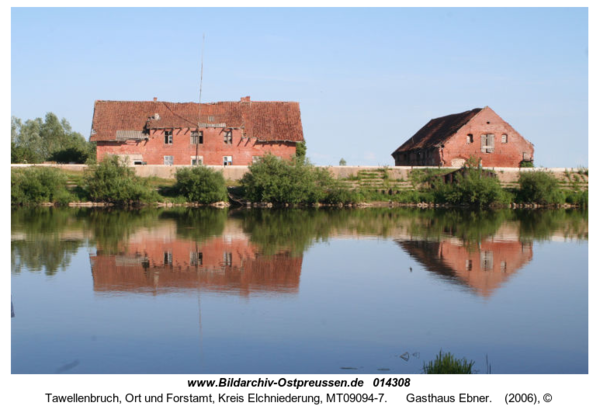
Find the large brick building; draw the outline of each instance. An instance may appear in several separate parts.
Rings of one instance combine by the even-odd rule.
[[[449,115],[431,120],[413,136],[392,153],[396,166],[442,166],[457,167],[461,166],[472,156],[478,159],[484,167],[519,167],[523,161],[533,161],[534,146],[522,136],[490,108],[486,106],[482,109],[478,108],[461,113]]]
[[[297,143],[304,140],[298,102],[255,102],[246,97],[236,102],[223,102],[202,104],[194,103],[174,103],[158,101],[155,97],[154,101],[95,101],[90,141],[97,142],[97,159],[101,160],[108,155],[115,155],[128,160],[129,165],[193,165],[197,164],[214,165],[247,165],[268,153],[284,158],[291,158],[295,153]]]

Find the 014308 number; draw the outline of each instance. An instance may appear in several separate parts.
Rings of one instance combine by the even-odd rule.
[[[378,387],[409,387],[411,379],[409,378],[375,378],[373,381],[373,386]]]

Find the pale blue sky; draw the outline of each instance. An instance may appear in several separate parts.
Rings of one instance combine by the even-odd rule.
[[[432,118],[488,105],[535,145],[535,166],[567,167],[588,166],[588,13],[586,8],[497,8],[475,9],[456,8],[368,9],[162,9],[120,8],[116,9],[12,8],[11,71],[12,81],[11,114],[22,119],[43,117],[47,111],[68,119],[75,130],[89,138],[94,100],[135,100],[198,101],[202,33],[206,33],[203,102],[235,100],[248,95],[254,100],[299,101],[310,160],[319,165],[337,164],[342,156],[351,165],[393,165],[392,152]]]

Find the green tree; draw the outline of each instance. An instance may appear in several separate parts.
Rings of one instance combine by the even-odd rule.
[[[48,112],[44,119],[38,118],[24,122],[13,116],[11,120],[11,141],[14,145],[10,148],[14,153],[11,157],[11,162],[22,163],[38,163],[50,160],[62,163],[85,163],[88,159],[95,158],[95,144],[89,142],[79,133],[73,131],[69,122],[65,119],[60,120],[54,113]]]
[[[343,158],[341,158],[339,162],[339,166],[346,166],[347,164],[346,160]]]

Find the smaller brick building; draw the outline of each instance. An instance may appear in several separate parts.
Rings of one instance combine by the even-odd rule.
[[[106,155],[115,155],[128,160],[129,165],[193,165],[197,164],[212,165],[248,165],[268,153],[287,159],[295,154],[297,143],[304,141],[299,105],[297,102],[255,102],[246,97],[236,102],[223,102],[202,104],[194,103],[175,103],[158,101],[155,97],[154,101],[95,101],[94,113],[90,141],[97,142],[97,158],[100,162]]]
[[[532,144],[524,138],[488,106],[482,109],[478,108],[461,113],[449,115],[431,120],[413,136],[392,153],[396,166],[437,166],[460,167],[472,156],[479,159],[483,167],[519,167],[523,161],[533,161],[534,148]]]

